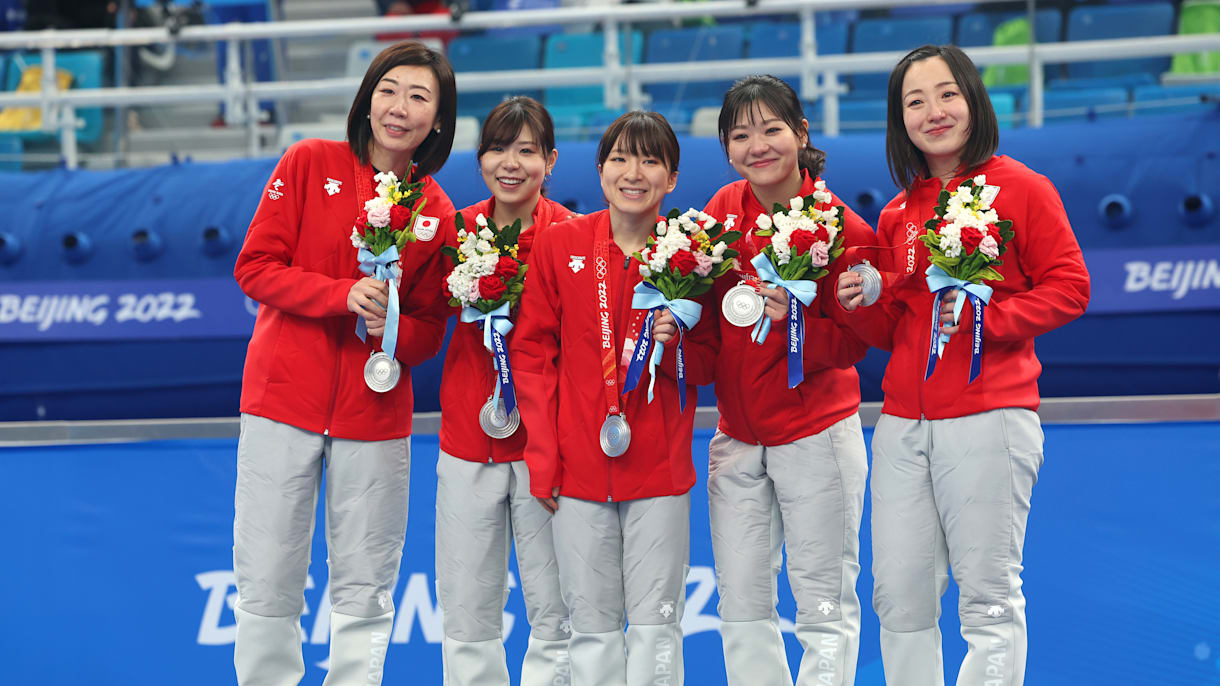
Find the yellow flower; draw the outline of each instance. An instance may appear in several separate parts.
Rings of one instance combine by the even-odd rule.
[[[510,255],[515,259],[519,258],[518,257],[518,245],[514,245],[509,248]]]
[[[460,263],[465,262],[466,258],[465,254],[459,251],[458,254],[458,258]]]

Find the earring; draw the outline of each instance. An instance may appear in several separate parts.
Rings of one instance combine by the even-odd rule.
[[[371,119],[371,114],[367,115],[366,114],[366,119],[372,120]]]
[[[436,127],[434,130],[434,132],[438,134],[441,132],[441,128],[440,127]]]

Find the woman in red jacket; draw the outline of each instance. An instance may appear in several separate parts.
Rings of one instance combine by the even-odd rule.
[[[1033,338],[1072,321],[1086,310],[1090,280],[1059,195],[1049,180],[1007,156],[995,156],[999,126],[976,67],[958,47],[927,45],[908,53],[890,74],[886,153],[894,180],[903,190],[882,210],[878,242],[896,249],[882,254],[879,269],[898,275],[874,305],[862,307],[861,276],[851,271],[840,276],[837,295],[849,322],[870,344],[892,351],[883,382],[886,400],[873,437],[872,522],[875,585],[873,602],[880,619],[883,662],[888,682],[924,686],[943,685],[943,665],[937,621],[950,567],[960,592],[959,618],[968,649],[957,683],[1023,684],[1026,652],[1025,601],[1021,589],[1022,551],[1031,495],[1043,457],[1043,436],[1037,414],[1039,366]],[[1013,231],[988,303],[978,312],[967,306],[955,325],[952,305],[964,293],[946,289],[939,313],[935,312],[934,273],[924,280],[930,253],[919,239],[943,189],[953,192],[968,178],[992,188],[998,221],[1011,220]],[[934,318],[951,337],[929,376]],[[981,349],[975,357],[975,320],[980,320]],[[975,362],[982,365],[975,379],[970,369]]]
[[[623,397],[620,391],[644,314],[632,308],[632,289],[641,281],[640,264],[629,257],[642,248],[657,222],[661,200],[676,184],[680,148],[666,120],[657,113],[635,111],[622,115],[605,131],[598,149],[599,175],[609,208],[547,229],[536,240],[516,331],[512,361],[523,423],[529,429],[525,452],[532,492],[551,511],[561,590],[571,618],[572,686],[682,683],[682,636],[680,624],[689,554],[689,491],[696,479],[690,454],[695,404],[693,394],[679,410],[675,345],[679,332],[668,310],[656,318],[652,331],[657,343],[666,343],[651,404],[644,387]],[[709,383],[712,355],[706,324],[699,324],[683,335],[688,384]],[[624,640],[623,615],[629,626]]]
[[[408,368],[438,353],[447,313],[440,290],[444,272],[439,220],[453,212],[452,203],[430,175],[442,166],[451,149],[456,111],[455,75],[444,56],[412,41],[388,47],[371,64],[348,112],[348,143],[306,139],[288,149],[270,178],[236,263],[235,276],[243,291],[260,305],[243,375],[234,532],[234,569],[237,583],[235,666],[241,686],[297,683],[304,673],[299,626],[320,480],[326,474],[327,540],[331,602],[329,684],[379,684],[394,613],[393,596],[406,529],[413,397],[408,370],[394,389],[378,394],[366,385],[364,369],[387,326],[388,285],[361,274],[350,235],[358,213],[376,193],[375,173],[389,172],[423,182],[422,210],[413,227],[418,240],[402,250],[397,361]],[[354,333],[358,320],[366,322],[367,343]]]
[[[527,437],[524,425],[504,437],[499,427],[481,427],[481,409],[492,396],[497,377],[478,322],[458,322],[446,353],[440,393],[442,420],[437,470],[436,559],[438,598],[444,611],[444,682],[453,686],[486,686],[510,683],[502,639],[502,614],[506,595],[507,553],[514,541],[531,636],[520,674],[522,686],[548,686],[568,683],[566,609],[562,603],[554,557],[550,515],[530,494],[528,471],[522,457]],[[478,151],[480,171],[493,196],[460,211],[466,227],[474,231],[485,216],[501,228],[521,219],[518,258],[527,263],[536,236],[551,224],[574,216],[566,207],[542,196],[543,184],[557,161],[552,120],[545,108],[531,97],[515,96],[497,105],[484,120]],[[507,343],[512,349],[515,336],[508,336]]]
[[[781,546],[786,545],[789,578],[797,605],[796,634],[804,649],[797,684],[853,684],[861,619],[855,585],[859,570],[859,530],[867,470],[866,453],[859,416],[859,382],[854,366],[868,347],[822,312],[834,302],[830,276],[821,280],[816,297],[802,308],[806,333],[801,358],[803,381],[789,388],[788,340],[782,323],[758,345],[750,337],[754,320],[730,322],[732,311],[719,318],[720,350],[715,379],[720,421],[709,448],[708,494],[726,671],[729,686],[789,686],[793,683],[775,613],[775,577],[782,564]],[[799,100],[790,85],[772,76],[750,76],[736,83],[726,94],[719,118],[719,136],[732,166],[744,179],[720,188],[704,210],[713,217],[735,219],[738,229],[749,232],[739,240],[738,279],[720,279],[718,293],[721,297],[738,283],[758,284],[758,276],[750,262],[768,239],[751,234],[759,214],[771,215],[774,203],[788,208],[792,198],[813,194],[826,155],[812,146]],[[760,284],[766,317],[787,323],[790,296],[786,289]],[[868,224],[848,208],[844,222],[845,246],[873,245],[876,238]]]

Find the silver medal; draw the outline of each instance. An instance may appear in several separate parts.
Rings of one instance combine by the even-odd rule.
[[[479,414],[479,424],[483,431],[489,436],[496,439],[501,439],[509,437],[516,431],[520,424],[520,416],[518,410],[515,406],[512,413],[506,413],[504,399],[490,396],[481,408]]]
[[[600,430],[599,441],[603,452],[609,457],[617,457],[625,453],[631,442],[631,430],[625,419],[621,415],[612,414],[607,416]]]
[[[763,297],[758,294],[754,288],[744,283],[740,283],[727,291],[722,300],[721,307],[724,317],[730,324],[740,327],[746,327],[754,325],[763,314],[765,305]]]
[[[861,286],[863,297],[861,304],[863,306],[869,306],[875,303],[878,299],[881,293],[882,287],[882,279],[879,271],[865,260],[863,263],[851,266],[848,270],[858,273],[862,278]]]
[[[371,355],[364,367],[364,375],[366,383],[371,390],[380,393],[388,392],[396,386],[401,374],[401,367],[398,361],[391,357],[382,350]]]

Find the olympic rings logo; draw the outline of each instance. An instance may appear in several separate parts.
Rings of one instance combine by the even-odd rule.
[[[597,257],[595,263],[595,274],[597,279],[604,279],[607,275],[608,267],[605,259],[601,257]]]

